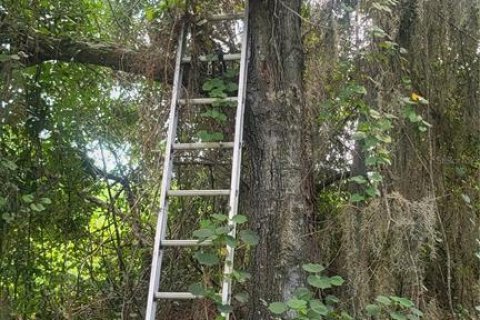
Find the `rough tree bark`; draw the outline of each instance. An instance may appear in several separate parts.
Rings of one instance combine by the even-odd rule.
[[[108,43],[88,41],[83,41],[67,38],[59,38],[38,33],[33,31],[17,30],[13,30],[6,25],[0,31],[0,40],[6,40],[15,50],[14,59],[19,61],[26,67],[49,61],[58,61],[97,65],[120,71],[143,75],[158,81],[169,81],[165,77],[166,63],[171,61],[164,58],[169,55],[160,50],[145,47],[138,49],[125,48],[118,45]],[[0,71],[2,64],[7,63],[0,60]]]
[[[306,261],[306,217],[312,213],[310,181],[308,144],[305,140],[304,130],[307,116],[303,99],[302,73],[303,69],[303,56],[299,14],[301,0],[278,1],[274,0],[251,0],[250,5],[250,29],[251,53],[247,102],[246,127],[246,134],[251,170],[250,200],[248,211],[254,227],[260,236],[260,243],[255,249],[251,283],[255,287],[252,291],[249,319],[271,319],[262,301],[272,302],[289,298],[294,290],[304,283],[300,265]]]

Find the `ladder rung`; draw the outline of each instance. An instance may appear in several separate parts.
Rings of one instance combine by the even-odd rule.
[[[227,196],[230,194],[230,190],[226,189],[228,190],[169,190],[168,193],[169,196],[180,196],[178,197],[185,196]]]
[[[212,241],[210,240],[206,240],[202,241],[198,240],[162,240],[160,244],[163,247],[179,247],[200,246],[208,246],[212,245]]]
[[[173,150],[189,150],[208,149],[222,149],[233,148],[234,146],[234,142],[200,142],[196,143],[175,143],[173,146]]]
[[[211,15],[207,17],[207,20],[210,21],[218,21],[233,20],[237,20],[244,19],[245,16],[243,12],[236,12],[238,13],[221,14],[215,15]]]
[[[225,61],[240,60],[241,56],[241,53],[235,53],[233,54],[224,54],[223,58]],[[203,55],[198,57],[200,61],[204,62],[211,61],[217,61],[218,59],[218,57],[216,55],[211,57]],[[187,63],[191,62],[191,57],[184,57],[182,60],[183,63]]]
[[[189,292],[156,292],[155,295],[155,299],[194,299],[203,298],[200,296],[196,296]]]
[[[228,97],[223,99],[219,98],[204,98],[184,99],[179,99],[178,102],[181,105],[207,105],[218,102],[235,102],[239,101],[237,97]]]

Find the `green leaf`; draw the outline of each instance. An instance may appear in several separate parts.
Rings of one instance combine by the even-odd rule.
[[[40,212],[45,210],[46,208],[40,203],[32,203],[31,202],[30,207],[33,211]]]
[[[257,245],[259,241],[259,239],[258,235],[254,232],[250,230],[241,230],[239,234],[240,238],[244,243],[248,245],[253,246]]]
[[[387,306],[391,305],[391,301],[390,298],[389,298],[385,296],[378,296],[376,299],[376,301],[382,304]]]
[[[247,272],[243,271],[235,270],[237,271],[232,272],[232,277],[237,281],[241,283],[245,282],[246,281],[251,278],[251,274]]]
[[[1,162],[4,167],[12,171],[19,169],[18,168],[18,166],[12,161],[5,159],[4,158],[2,162]]]
[[[52,203],[51,199],[49,198],[41,198],[40,201],[41,203],[46,204],[48,205]]]
[[[402,307],[409,308],[414,307],[414,303],[410,300],[406,298],[393,296],[390,296],[390,299],[395,302],[402,306]]]
[[[223,123],[224,122],[227,120],[227,116],[224,113],[214,109],[210,109],[205,112],[201,113],[200,116],[213,119],[215,120]]]
[[[379,192],[378,188],[372,186],[367,188],[366,187],[365,192],[368,196],[374,198],[372,197],[380,196],[380,190]]]
[[[224,137],[222,133],[220,132],[209,132],[205,130],[200,130],[197,134],[200,139],[201,140],[205,142],[220,141],[224,140]]]
[[[312,293],[309,289],[302,287],[297,289],[296,289],[294,293],[294,296],[298,298],[298,299],[307,300],[311,299],[312,295]]]
[[[193,233],[193,237],[197,238],[198,239],[203,239],[201,240],[207,239],[211,237],[216,234],[215,233],[214,230],[210,229],[198,229],[200,230],[195,230]]]
[[[324,316],[328,315],[329,311],[329,309],[319,300],[313,300],[311,301],[310,302],[310,308],[316,313]]]
[[[207,292],[201,283],[195,283],[189,286],[189,292],[198,297],[202,297],[206,295]]]
[[[383,178],[379,172],[373,171],[374,172],[369,172],[368,177],[369,175],[369,180],[372,182],[379,182],[383,181]]]
[[[295,298],[293,298],[287,301],[288,308],[289,307],[294,310],[303,310],[307,308],[307,302],[304,300],[299,299]]]
[[[321,265],[320,264],[316,264],[308,263],[310,264],[306,264],[302,265],[303,270],[304,270],[310,273],[319,273],[326,269]]]
[[[232,220],[234,222],[237,224],[242,224],[248,221],[248,218],[246,216],[242,215],[237,215],[233,217]]]
[[[422,317],[423,316],[423,312],[416,308],[412,307],[411,309],[410,307],[410,311],[413,312],[411,313],[419,317]],[[478,307],[476,308],[479,308],[480,306]],[[480,310],[480,309],[478,310],[479,312]]]
[[[312,286],[316,288],[322,289],[326,289],[331,288],[331,283],[329,278],[327,277],[316,275],[311,275],[307,277],[307,282]]]
[[[231,236],[230,235],[226,235],[225,240],[225,244],[233,248],[235,248],[237,245],[237,240]]]
[[[465,194],[461,194],[461,196],[465,203],[470,204],[471,202],[471,200],[469,196]]]
[[[368,304],[365,308],[369,316],[376,316],[380,314],[381,309],[378,305],[374,304]]]
[[[362,195],[358,193],[355,193],[351,195],[350,201],[353,202],[360,202],[365,200],[365,197]]]
[[[377,111],[373,109],[370,109],[369,112],[370,117],[372,117],[374,119],[379,119],[381,118],[381,114]]]
[[[215,230],[215,234],[220,236],[228,234],[228,233],[230,230],[231,229],[227,226],[223,226],[221,227],[217,227]]]
[[[335,296],[331,295],[327,295],[324,300],[328,304],[335,304],[340,302],[340,299]]]
[[[222,89],[216,88],[209,92],[209,96],[212,98],[219,98],[223,99],[227,97],[227,95]]]
[[[227,83],[225,90],[228,92],[234,92],[238,90],[238,86],[237,84],[233,82],[228,82],[230,83]]]
[[[4,207],[7,203],[7,199],[3,197],[0,196],[0,208]]]
[[[155,9],[153,7],[149,7],[149,9],[148,7],[145,13],[145,17],[148,22],[150,22],[154,20],[155,18]]]
[[[288,309],[287,305],[285,303],[281,302],[273,302],[272,304],[271,302],[268,308],[273,314],[278,315],[279,315],[287,311]]]
[[[222,222],[223,222],[228,220],[228,216],[223,214],[212,214],[211,217],[216,220]]]
[[[330,283],[334,286],[341,286],[344,282],[345,281],[342,277],[337,275],[337,276],[330,277]]]
[[[200,264],[208,266],[213,266],[219,263],[219,259],[217,255],[217,254],[209,252],[208,252],[199,251],[195,253],[194,256]]]
[[[29,203],[33,202],[34,198],[32,194],[25,194],[27,195],[22,195],[21,199],[23,199],[21,200],[27,203]]]
[[[365,87],[360,85],[352,85],[351,88],[352,92],[363,95],[367,93],[367,91]]]
[[[341,314],[341,320],[353,320],[354,318],[352,317],[344,311],[342,311]]]
[[[350,181],[352,181],[358,184],[364,184],[368,183],[368,181],[364,176],[360,175],[359,176],[355,176],[351,178],[350,177]]]
[[[408,320],[406,316],[402,313],[397,311],[394,311],[389,313],[391,319],[394,320]]]
[[[362,140],[366,138],[367,138],[367,134],[366,133],[361,131],[358,131],[352,134],[352,139],[355,140]]]

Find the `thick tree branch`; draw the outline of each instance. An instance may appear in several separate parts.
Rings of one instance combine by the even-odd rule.
[[[163,81],[165,77],[165,53],[160,50],[146,47],[138,50],[123,47],[113,44],[97,42],[80,41],[67,38],[58,38],[31,31],[13,30],[3,27],[0,32],[0,42],[5,43],[9,43],[18,53],[20,60],[26,67],[48,61],[57,61],[83,63],[106,67],[120,71],[143,75],[154,80]]]

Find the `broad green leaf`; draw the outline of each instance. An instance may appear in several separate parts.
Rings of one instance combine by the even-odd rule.
[[[47,204],[47,205],[52,203],[51,199],[49,198],[41,198],[40,201],[41,203],[46,204]]]
[[[305,288],[302,287],[295,290],[294,295],[296,297],[299,299],[307,300],[311,299],[312,295],[312,293],[309,289]]]
[[[287,301],[287,306],[294,310],[302,310],[306,309],[307,305],[307,301],[301,299],[293,298]]]
[[[365,308],[369,316],[376,316],[380,314],[381,309],[378,305],[374,304],[368,304]]]
[[[327,304],[335,304],[340,302],[340,299],[335,296],[331,295],[327,295],[324,300]]]
[[[350,181],[352,181],[358,184],[364,184],[368,183],[368,181],[364,176],[358,175],[359,176],[355,176],[351,178],[350,177]]]
[[[372,182],[379,182],[383,181],[383,179],[382,175],[378,172],[374,171],[375,172],[369,172],[369,180]]]
[[[30,207],[33,211],[40,212],[45,210],[46,208],[40,203],[32,203],[31,202]]]
[[[227,83],[225,90],[228,92],[234,92],[238,90],[238,86],[237,84],[233,82],[228,82],[230,83]]]
[[[352,134],[352,139],[355,140],[362,140],[366,138],[367,138],[367,134],[366,133],[361,131],[358,131]]]
[[[306,264],[302,265],[303,270],[304,270],[310,273],[319,273],[326,269],[321,265],[320,264],[316,264],[308,263],[310,264]]]
[[[414,303],[410,300],[406,298],[393,296],[390,296],[390,299],[395,302],[401,305],[401,306],[406,308],[410,308],[414,306]]]
[[[232,277],[237,281],[241,283],[242,283],[251,278],[251,274],[247,272],[243,271],[242,271],[237,270],[232,273]]]
[[[374,119],[379,119],[381,118],[381,114],[377,111],[373,109],[370,109],[369,111],[369,115]]]
[[[210,229],[198,229],[200,230],[195,230],[193,233],[193,237],[200,239],[207,239],[214,235],[216,235],[215,234],[214,230]]]
[[[365,200],[365,197],[364,196],[357,193],[355,193],[351,195],[350,201],[353,202],[360,202]]]
[[[230,230],[231,229],[227,226],[223,226],[221,227],[217,227],[215,230],[215,234],[220,236],[223,235],[227,235]]]
[[[4,167],[12,171],[17,170],[18,168],[18,167],[15,163],[15,162],[5,159],[3,159],[2,162],[1,162]]]
[[[422,317],[423,316],[423,312],[416,308],[412,307],[411,309],[410,307],[410,311],[413,312],[411,313],[419,317]],[[476,308],[480,308],[480,306],[478,307]],[[480,309],[477,310],[480,311]]]
[[[342,277],[337,275],[337,276],[330,277],[330,283],[334,286],[341,286],[344,282],[345,281]]]
[[[316,288],[322,289],[326,289],[331,288],[331,283],[329,278],[327,277],[316,275],[311,275],[307,277],[307,282],[312,286]]]
[[[314,312],[319,314],[325,316],[328,314],[329,310],[320,300],[311,300],[310,303],[310,307]]]
[[[228,216],[223,214],[212,214],[212,218],[218,221],[223,222],[228,220]]]
[[[406,316],[402,313],[397,311],[394,311],[389,313],[391,319],[394,320],[408,320]]]
[[[250,230],[241,230],[239,234],[240,238],[244,243],[248,245],[253,246],[257,245],[259,241],[259,238],[257,234]]]
[[[194,256],[200,264],[209,266],[213,266],[219,263],[219,259],[216,253],[207,252],[199,251],[194,254]]]
[[[461,196],[465,203],[470,204],[471,202],[471,200],[469,196],[465,194],[461,194]]]
[[[378,188],[371,186],[373,187],[369,187],[365,189],[365,193],[370,197],[372,197],[372,198],[380,195],[380,190],[379,192]]]
[[[34,198],[32,194],[28,194],[26,195],[22,195],[21,199],[23,199],[21,200],[27,203],[29,203],[33,202]]]
[[[242,215],[237,215],[232,218],[232,221],[238,224],[242,224],[248,221],[248,218],[246,216]]]
[[[390,298],[389,298],[385,296],[378,296],[376,299],[376,301],[382,304],[387,306],[391,305],[391,301]]]
[[[200,283],[195,283],[189,286],[189,292],[196,296],[201,297],[205,296],[206,295],[206,291],[202,284]]]
[[[273,302],[272,304],[271,302],[268,308],[273,314],[278,315],[279,315],[287,311],[288,309],[287,305],[285,303],[281,302]]]
[[[225,240],[225,244],[231,247],[235,248],[237,245],[237,240],[231,236],[230,235],[226,235]]]
[[[3,197],[0,196],[0,208],[4,207],[7,203],[7,199]]]

